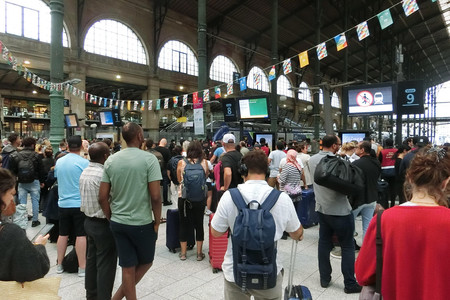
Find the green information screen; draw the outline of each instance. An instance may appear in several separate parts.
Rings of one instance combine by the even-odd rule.
[[[252,99],[239,99],[239,101],[240,115],[241,119],[248,119],[267,118],[269,117],[268,112],[267,102],[267,98],[254,98]]]

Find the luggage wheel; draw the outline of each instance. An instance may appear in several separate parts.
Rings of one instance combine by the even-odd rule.
[[[212,271],[214,274],[219,272],[219,269],[215,268],[213,268]]]

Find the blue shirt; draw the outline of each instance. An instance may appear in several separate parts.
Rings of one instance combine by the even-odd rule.
[[[224,147],[221,147],[217,148],[214,152],[214,156],[215,154],[216,158],[219,158],[225,151]]]
[[[81,174],[85,168],[89,165],[89,161],[76,154],[72,153],[68,153],[57,161],[55,168],[55,176],[58,182],[58,191],[59,197],[58,206],[62,208],[79,208],[81,205],[81,199],[79,187],[79,182]]]

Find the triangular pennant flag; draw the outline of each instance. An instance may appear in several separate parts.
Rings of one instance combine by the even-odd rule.
[[[285,75],[286,75],[292,72],[291,60],[289,59],[287,59],[283,61],[283,71]]]
[[[101,106],[102,101],[102,97],[99,97],[99,101],[98,105]]]
[[[174,96],[173,99],[173,107],[176,108],[178,104],[178,96]]]
[[[317,52],[317,56],[319,60],[323,59],[323,58],[327,57],[328,53],[327,55],[326,43],[324,42],[318,45],[316,50]]]
[[[121,102],[120,107],[121,110],[125,109],[124,108],[125,101],[119,101]]]
[[[347,47],[347,43],[345,33],[340,33],[342,34],[337,35],[334,39],[336,43],[337,49],[337,51],[339,51]]]
[[[299,54],[300,67],[302,68],[310,64],[309,63],[308,53],[309,52],[305,51]]]
[[[208,102],[209,100],[210,94],[209,89],[205,89],[203,92],[203,98],[204,102]]]
[[[230,95],[234,93],[233,86],[233,82],[231,82],[227,84],[227,95]]]
[[[140,106],[141,111],[144,111],[145,109],[145,103],[142,99],[141,101],[141,108]]]
[[[261,74],[259,73],[254,73],[253,75],[254,83],[256,88],[259,88],[259,86],[261,82]]]
[[[215,99],[217,99],[221,98],[221,91],[220,86],[216,86],[215,89]]]
[[[390,11],[390,9],[386,9],[378,14],[377,16],[380,24],[381,29],[383,30],[389,26],[393,24],[393,20]]]
[[[134,101],[134,103],[133,110],[136,111],[137,111],[139,102],[138,101]]]
[[[104,107],[107,107],[107,101],[108,99],[107,98],[103,98],[104,102]]]
[[[165,98],[164,101],[164,109],[168,109],[169,103],[169,98]]]
[[[149,111],[153,109],[152,108],[153,100],[149,100],[148,109]]]
[[[365,21],[357,25],[357,33],[359,41],[360,41],[369,36],[370,34],[367,23],[367,21]]]
[[[275,66],[272,66],[271,70],[270,70],[268,78],[269,80],[270,81],[276,78],[276,73]]]
[[[113,104],[113,100],[111,99],[110,101],[109,108],[112,108]]]
[[[72,91],[72,95],[75,96],[79,93],[78,92],[79,89],[75,87],[73,87]]]
[[[193,103],[198,103],[198,92],[193,92]]]
[[[243,91],[247,89],[246,77],[241,77],[239,80],[240,87],[240,91]]]
[[[119,100],[116,100],[115,109],[118,109],[119,107]],[[122,109],[123,109],[123,108],[122,107]]]
[[[129,99],[127,102],[127,110],[130,111],[131,111],[131,102]]]
[[[419,8],[417,4],[416,0],[403,0],[402,6],[404,10],[405,14],[407,17],[418,10],[419,10]]]
[[[183,101],[182,105],[183,107],[187,105],[188,99],[188,95],[186,94],[184,95],[183,96]]]
[[[156,110],[160,110],[160,105],[161,99],[157,99],[156,102]]]

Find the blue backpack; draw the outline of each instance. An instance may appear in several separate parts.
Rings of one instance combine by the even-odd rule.
[[[193,164],[185,159],[186,165],[184,169],[183,178],[183,198],[185,198],[192,202],[197,202],[204,201],[206,198],[207,189],[206,182],[206,177],[205,172],[201,164],[201,160],[199,160]]]
[[[246,204],[241,194],[237,188],[229,189],[233,201],[238,209],[238,215],[235,220],[232,236],[233,260],[233,267],[235,283],[244,291],[248,289],[256,289],[260,290],[274,288],[277,280],[277,265],[276,261],[277,253],[276,244],[274,240],[276,229],[276,224],[270,211],[277,201],[281,192],[274,188],[262,204],[254,200]]]

